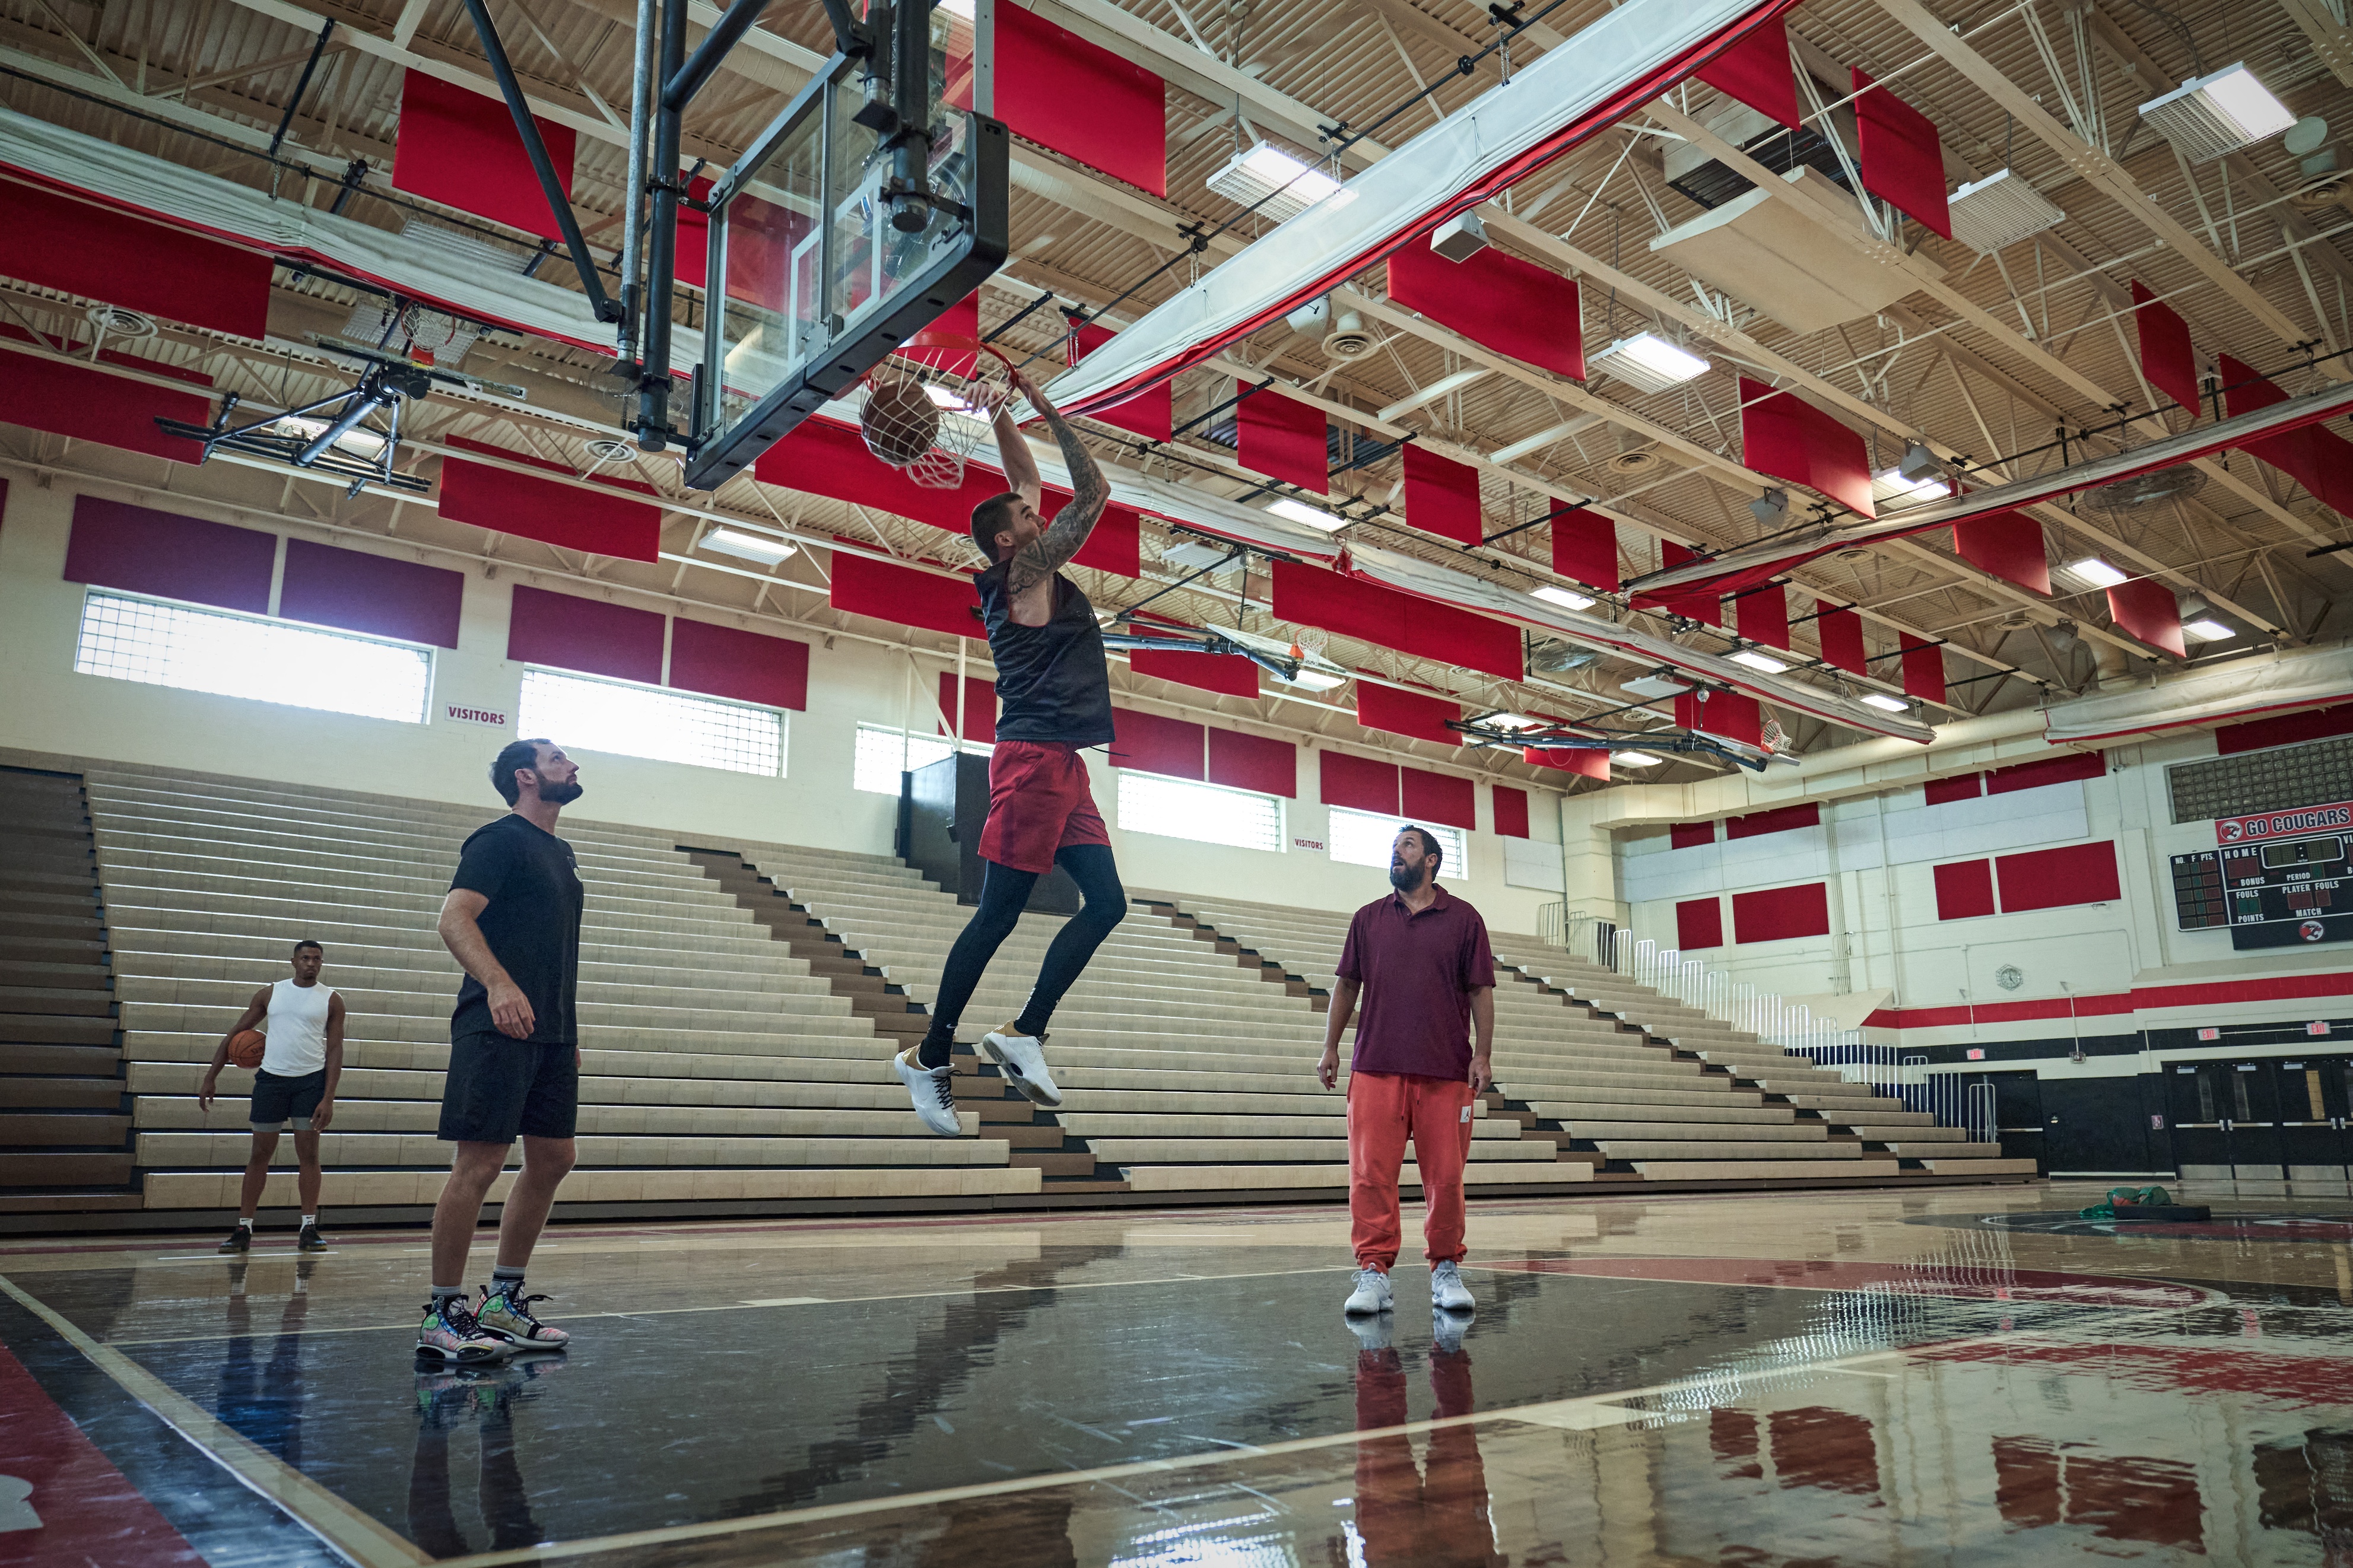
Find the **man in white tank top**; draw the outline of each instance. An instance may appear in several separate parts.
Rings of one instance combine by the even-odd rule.
[[[326,1247],[316,1224],[322,1184],[321,1135],[331,1121],[342,1065],[345,1007],[339,994],[319,984],[324,951],[315,941],[298,942],[291,955],[292,978],[259,990],[222,1039],[198,1090],[199,1110],[208,1111],[215,1099],[216,1082],[237,1034],[258,1028],[267,1037],[263,1059],[255,1076],[250,1113],[251,1148],[243,1180],[239,1219],[218,1250],[241,1254],[250,1247],[255,1216],[281,1131],[290,1120],[294,1130],[301,1220],[296,1245],[301,1251],[317,1251]]]

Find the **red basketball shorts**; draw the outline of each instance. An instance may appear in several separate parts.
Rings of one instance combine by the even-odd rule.
[[[1052,869],[1057,849],[1072,845],[1110,845],[1107,828],[1093,803],[1086,766],[1076,747],[1065,743],[1011,741],[997,742],[990,762],[990,807],[979,847],[983,858],[1018,870],[1042,874]]]

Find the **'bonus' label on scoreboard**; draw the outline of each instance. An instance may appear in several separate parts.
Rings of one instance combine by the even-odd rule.
[[[2353,826],[2353,802],[2342,802],[2257,815],[2216,819],[2215,827],[2218,844],[2224,845],[2326,832]]]

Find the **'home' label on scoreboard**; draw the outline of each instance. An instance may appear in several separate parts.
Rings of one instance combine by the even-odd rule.
[[[2215,827],[2218,844],[2226,846],[2239,843],[2324,833],[2353,826],[2353,802],[2341,802],[2256,815],[2216,819]]]

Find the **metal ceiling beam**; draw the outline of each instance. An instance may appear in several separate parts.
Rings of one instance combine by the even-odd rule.
[[[2341,84],[2353,88],[2353,33],[2324,0],[2279,0],[2280,7],[2307,37],[2316,57],[2324,62]]]

